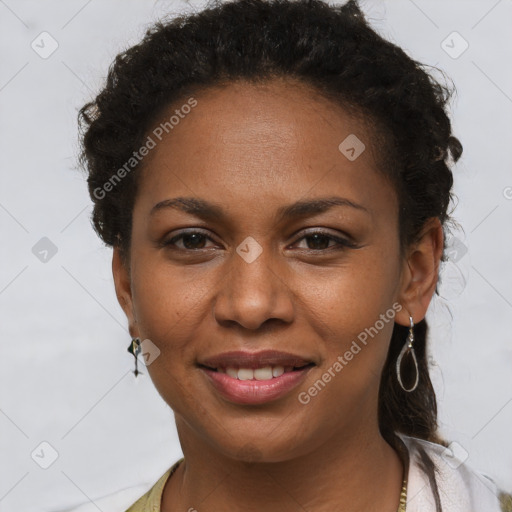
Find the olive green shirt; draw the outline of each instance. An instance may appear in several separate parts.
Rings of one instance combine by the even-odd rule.
[[[183,458],[179,460],[162,475],[149,491],[137,500],[126,512],[160,512],[161,508],[161,503],[163,491],[166,482],[175,471],[179,465],[184,460]]]

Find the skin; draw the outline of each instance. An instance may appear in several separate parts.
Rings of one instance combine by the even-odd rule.
[[[416,323],[424,318],[436,285],[443,242],[440,220],[432,218],[425,226],[419,241],[400,254],[396,192],[378,169],[371,147],[371,132],[331,101],[316,96],[303,84],[281,79],[258,85],[239,82],[193,95],[199,104],[155,147],[147,158],[134,205],[130,265],[123,265],[118,247],[113,250],[113,272],[117,297],[127,316],[131,335],[153,341],[161,353],[147,368],[157,390],[173,410],[185,461],[164,487],[162,512],[181,510],[316,511],[340,510],[397,512],[403,475],[401,459],[380,435],[377,418],[379,380],[389,346],[393,325],[391,320],[306,406],[298,401],[297,394],[308,389],[347,350],[360,333],[398,302],[402,307],[394,321],[409,326],[409,312]],[[253,350],[274,349],[295,353],[316,363],[301,386],[279,400],[259,406],[238,406],[220,397],[197,366],[198,359],[231,350]],[[341,196],[369,210],[337,205],[319,214],[276,222],[276,210],[297,200]],[[150,216],[154,204],[180,195],[220,203],[226,219],[204,220],[170,207]],[[355,134],[367,147],[355,161],[349,161],[337,147],[350,134]],[[235,250],[250,235],[260,244],[263,253],[249,264]],[[174,247],[158,245],[186,229],[199,228],[207,238],[178,240]],[[354,240],[358,248],[340,246],[331,238],[303,238],[315,227],[330,235]],[[170,106],[161,119],[166,119],[186,101]]]

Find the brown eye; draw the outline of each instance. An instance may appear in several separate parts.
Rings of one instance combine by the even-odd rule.
[[[358,247],[355,243],[347,239],[335,236],[327,232],[320,231],[307,234],[297,241],[306,240],[307,247],[303,247],[299,248],[314,251],[324,251],[330,249],[337,249],[342,250],[347,247],[352,248]],[[329,245],[332,242],[336,243]]]
[[[204,249],[206,240],[212,240],[202,232],[196,231],[191,231],[187,232],[183,232],[175,236],[162,244],[165,246],[174,246],[178,249],[183,250],[197,250]],[[182,248],[175,243],[181,240],[183,245]]]
[[[320,250],[329,248],[329,243],[334,240],[330,237],[319,233],[314,234],[305,236],[304,239],[307,240],[312,241],[312,243],[308,243],[308,249]]]

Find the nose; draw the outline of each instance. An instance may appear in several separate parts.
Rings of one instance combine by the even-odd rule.
[[[293,291],[290,285],[286,280],[287,272],[283,265],[277,261],[279,257],[272,254],[270,249],[265,249],[254,261],[248,262],[235,251],[230,259],[227,277],[222,280],[221,287],[215,299],[213,309],[214,317],[219,324],[226,326],[235,323],[247,329],[256,330],[269,320],[278,320],[285,323],[291,323],[294,315]]]

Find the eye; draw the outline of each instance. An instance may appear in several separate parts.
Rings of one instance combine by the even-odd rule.
[[[311,242],[306,242],[307,247],[301,249],[316,251],[323,251],[334,248],[336,250],[342,250],[347,247],[352,248],[358,247],[355,243],[345,238],[335,236],[329,232],[321,231],[316,231],[307,233],[297,241],[308,240]],[[329,246],[329,242],[335,242],[334,245]]]
[[[341,250],[345,248],[356,248],[358,245],[346,238],[339,237],[324,231],[314,231],[306,234],[295,243],[305,240],[307,247],[298,248],[312,251]],[[205,246],[207,240],[213,241],[214,240],[201,231],[195,230],[182,232],[167,240],[162,242],[162,246],[175,248],[179,250],[190,251],[197,251],[210,248]],[[334,245],[330,245],[333,241]],[[179,243],[183,244],[180,247]]]
[[[204,233],[200,231],[188,231],[186,232],[182,232],[175,236],[167,240],[162,243],[163,246],[174,246],[178,249],[183,250],[192,250],[190,251],[205,249],[204,244],[206,240],[213,240]],[[181,247],[175,243],[182,240],[183,246]]]

